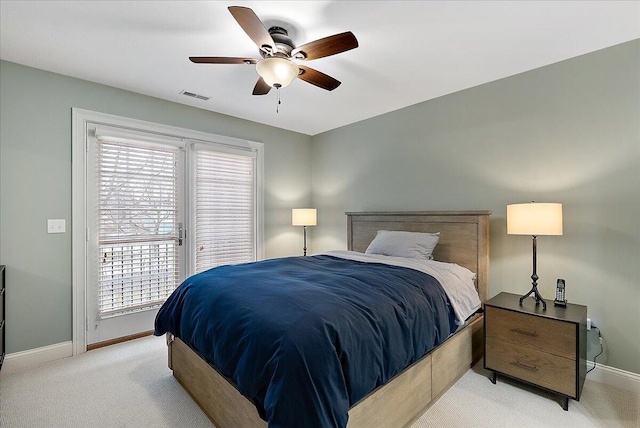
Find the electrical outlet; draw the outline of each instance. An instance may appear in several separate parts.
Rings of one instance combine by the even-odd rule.
[[[51,234],[60,233],[65,233],[66,231],[66,224],[65,219],[48,219],[47,222],[47,233]]]
[[[587,318],[587,330],[591,330],[591,326],[592,324],[591,325],[591,321],[592,323],[591,318]]]

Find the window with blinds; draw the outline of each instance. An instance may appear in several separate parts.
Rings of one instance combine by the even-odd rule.
[[[106,316],[150,308],[161,305],[178,284],[178,170],[177,165],[178,147],[134,141],[112,140],[100,137],[98,141],[97,183],[98,193],[98,259],[99,315]]]
[[[231,153],[216,151],[197,144],[195,151],[195,267],[196,273],[221,265],[256,261],[255,223],[256,225],[255,193],[256,189],[255,154],[247,149],[246,154],[235,152]]]

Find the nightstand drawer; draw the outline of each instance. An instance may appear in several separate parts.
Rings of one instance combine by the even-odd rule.
[[[495,338],[486,337],[486,359],[485,364],[486,368],[500,372],[575,398],[576,394],[576,361],[499,340]]]
[[[486,338],[495,337],[507,342],[549,353],[558,356],[576,360],[576,324],[569,323],[537,316],[533,316],[509,310],[486,306]]]

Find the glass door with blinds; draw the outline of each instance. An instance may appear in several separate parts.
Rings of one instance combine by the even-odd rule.
[[[196,273],[221,265],[256,261],[256,153],[252,151],[239,150],[219,145],[203,144],[191,144],[192,190],[192,239],[190,263],[191,270]]]
[[[90,214],[87,258],[89,274],[87,292],[87,343],[91,344],[128,336],[152,330],[156,311],[186,275],[185,249],[183,244],[184,222],[184,175],[185,155],[182,143],[175,141],[159,141],[134,135],[123,138],[116,132],[102,134],[99,127],[95,138],[90,140],[89,148],[88,197]]]
[[[260,255],[261,143],[238,145],[199,141],[179,136],[175,137],[108,126],[91,124],[87,132],[86,171],[86,285],[87,345],[151,331],[157,310],[178,285],[189,276],[217,266],[255,261]]]

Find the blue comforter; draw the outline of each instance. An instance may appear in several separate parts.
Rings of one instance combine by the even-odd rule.
[[[454,317],[441,286],[432,276],[408,268],[347,260],[327,255],[283,258],[239,265],[218,267],[190,277],[179,286],[160,309],[155,322],[155,335],[170,332],[181,339],[236,385],[237,389],[255,404],[260,415],[273,428],[311,428],[346,427],[350,407],[446,339],[455,328]]]

